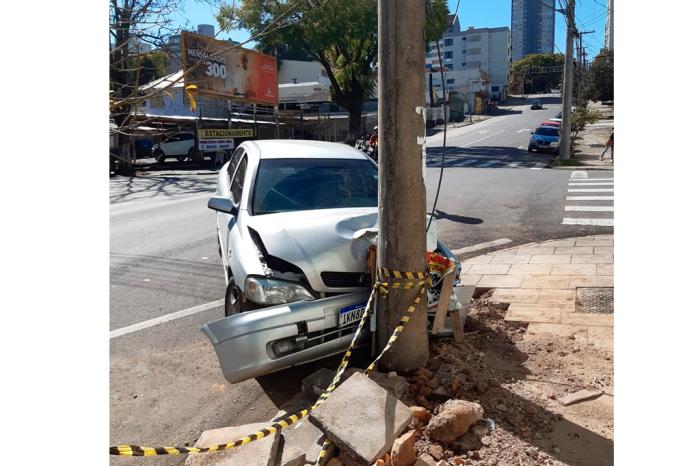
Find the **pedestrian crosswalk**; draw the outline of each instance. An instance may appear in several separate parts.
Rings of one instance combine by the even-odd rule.
[[[548,167],[551,163],[540,161],[515,161],[508,159],[503,160],[499,159],[475,158],[461,158],[451,157],[448,155],[445,160],[445,168],[458,167],[485,168],[516,168],[538,170]],[[426,162],[427,168],[439,168],[441,164],[441,157],[429,156]]]
[[[589,177],[589,172],[583,171],[573,171],[569,180],[562,224],[567,225],[598,226],[613,226],[614,222],[614,181],[613,177],[599,176]]]

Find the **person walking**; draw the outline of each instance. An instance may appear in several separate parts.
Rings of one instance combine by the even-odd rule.
[[[611,161],[615,160],[614,159],[614,128],[613,128],[609,137],[606,143],[606,146],[603,152],[600,157],[601,162],[602,161],[606,152],[607,152],[609,148],[611,152]]]

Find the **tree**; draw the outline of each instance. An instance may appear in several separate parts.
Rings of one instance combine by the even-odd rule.
[[[614,57],[613,50],[603,49],[599,53],[595,58],[591,66],[591,80],[589,88],[591,99],[597,101],[614,101]]]
[[[132,152],[129,135],[136,123],[131,116],[132,110],[138,106],[139,101],[138,88],[148,79],[164,72],[164,59],[156,53],[143,51],[143,43],[161,49],[166,43],[165,38],[176,31],[172,28],[172,14],[179,6],[180,0],[110,0],[109,6],[110,22],[110,45],[109,60],[110,90],[113,101],[110,105],[110,118],[116,123],[119,136],[119,146],[118,153],[111,154],[111,159],[121,161],[120,166],[125,167],[125,171],[131,171]]]
[[[530,83],[529,93],[534,93],[550,89],[561,83],[564,60],[564,54],[531,54],[521,59],[514,63],[512,69],[517,72],[522,72],[525,80],[525,84]]]
[[[299,0],[295,2],[281,2],[277,0],[241,0],[238,6],[234,4],[222,5],[216,18],[223,30],[238,28],[247,30],[255,35],[267,29],[276,19],[292,10],[288,20],[283,25],[272,28],[260,38],[258,47],[263,50],[285,46],[293,50],[301,49],[323,66],[331,83],[331,99],[349,111],[349,138],[354,139],[360,136],[363,101],[373,93],[377,77],[376,67],[378,50],[377,43],[377,0]],[[448,10],[445,0],[430,0],[431,21],[445,25]],[[434,39],[434,31],[427,38]]]

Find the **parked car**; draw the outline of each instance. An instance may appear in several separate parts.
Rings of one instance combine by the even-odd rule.
[[[541,102],[539,99],[535,99],[531,105],[531,109],[534,110],[539,110],[543,109]]]
[[[552,152],[558,155],[559,153],[559,148],[560,136],[559,129],[555,127],[541,126],[531,133],[532,135],[529,142],[528,148],[528,152],[531,152],[535,150],[542,152]]]
[[[561,124],[562,120],[561,118],[557,117],[553,118],[551,118],[547,121],[558,123]]]
[[[231,383],[323,358],[346,350],[355,332],[370,293],[371,278],[367,271],[367,251],[377,235],[378,167],[367,155],[347,145],[327,142],[298,140],[259,140],[243,142],[219,173],[216,195],[209,200],[208,207],[216,211],[217,234],[226,285],[224,318],[204,325],[202,329],[214,347],[224,375]],[[437,240],[435,250],[454,261],[454,255]],[[428,301],[436,302],[435,290],[428,289]],[[364,334],[360,342],[368,340]]]
[[[561,122],[559,121],[555,121],[550,120],[542,122],[540,126],[550,126],[559,128],[561,124]]]
[[[192,160],[195,149],[195,138],[193,132],[180,132],[168,137],[163,141],[153,146],[153,155],[159,163],[168,158],[175,158],[179,161],[183,161],[188,157]]]

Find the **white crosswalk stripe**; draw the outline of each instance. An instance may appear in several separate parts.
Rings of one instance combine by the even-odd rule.
[[[564,215],[562,221],[562,225],[583,226],[595,226],[614,227],[614,181],[613,177],[603,178],[588,178],[588,172],[582,171],[576,171],[571,174],[566,192],[574,195],[565,195]]]
[[[505,159],[473,158],[451,158],[447,157],[445,162],[446,167],[460,167],[483,168],[514,168],[540,170],[547,167],[549,163],[530,160],[516,161]],[[441,160],[437,157],[428,160],[428,168],[439,168]]]

